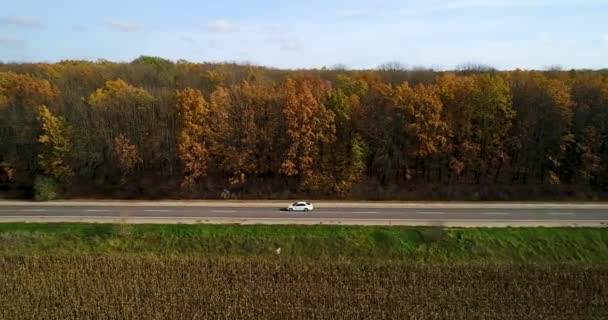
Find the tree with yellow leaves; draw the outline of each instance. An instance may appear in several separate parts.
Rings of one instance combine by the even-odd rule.
[[[450,128],[449,148],[452,155],[451,168],[458,172],[472,173],[475,182],[479,183],[493,171],[496,180],[499,174],[506,156],[506,146],[507,140],[515,114],[511,98],[511,92],[505,80],[499,76],[486,74],[469,76],[459,76],[452,74],[445,74],[438,80],[444,109],[444,116]]]
[[[38,138],[39,124],[37,120],[39,105],[45,105],[56,111],[59,107],[58,89],[48,81],[29,75],[19,74],[11,72],[0,72],[0,153],[6,162],[10,163],[13,171],[13,180],[19,183],[31,183],[32,176],[38,169],[37,151],[35,147]]]
[[[38,155],[38,160],[39,170],[47,176],[51,176],[60,181],[62,181],[72,176],[73,172],[66,160],[71,150],[72,145],[71,138],[71,129],[62,117],[58,117],[52,114],[46,106],[42,106],[37,109],[41,132],[38,141],[41,145],[40,153]]]

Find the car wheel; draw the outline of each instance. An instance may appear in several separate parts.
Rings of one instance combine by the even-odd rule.
[[[310,210],[307,208],[305,208],[304,211],[307,212]]]
[[[293,211],[293,209],[292,208],[288,208],[288,211]]]

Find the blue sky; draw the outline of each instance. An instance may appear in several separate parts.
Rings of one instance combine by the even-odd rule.
[[[540,69],[556,65],[566,68],[608,68],[608,0],[598,0],[340,0],[332,1],[310,0],[268,0],[264,1],[244,0],[201,1],[189,0],[109,0],[103,1],[47,0],[6,0],[0,15],[0,61],[43,61],[52,62],[67,59],[129,61],[140,55],[155,55],[173,60],[184,59],[191,61],[245,61],[256,64],[285,68],[331,67],[336,64],[343,64],[351,68],[372,68],[389,61],[398,61],[407,66],[420,66],[449,69],[466,62],[489,64],[501,69]]]

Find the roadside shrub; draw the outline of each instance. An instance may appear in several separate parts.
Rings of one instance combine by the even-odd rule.
[[[238,200],[238,195],[237,197],[236,193],[232,192],[227,189],[225,189],[221,192],[220,196],[222,200]]]
[[[59,195],[58,186],[57,182],[52,177],[44,176],[37,176],[34,182],[34,199],[37,201],[47,201],[57,199]]]
[[[444,228],[438,227],[435,227],[431,228],[421,229],[419,232],[421,238],[423,242],[428,243],[434,243],[439,242],[446,239],[447,237],[447,232]]]

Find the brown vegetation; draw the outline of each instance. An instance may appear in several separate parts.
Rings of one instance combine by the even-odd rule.
[[[155,319],[456,319],[605,319],[608,315],[608,270],[602,267],[564,267],[445,265],[427,266],[396,262],[298,261],[275,259],[221,259],[217,260],[150,257],[8,257],[0,259],[0,319],[97,319],[120,318]]]
[[[283,198],[298,195],[309,197],[367,199],[594,199],[608,194],[608,74],[600,71],[557,72],[474,70],[464,69],[454,73],[388,68],[362,71],[322,70],[291,71],[225,64],[195,64],[184,61],[175,63],[155,57],[141,57],[130,63],[67,61],[54,64],[0,64],[0,195],[28,196],[37,176],[52,178],[65,196],[211,198],[229,194],[231,198]]]

